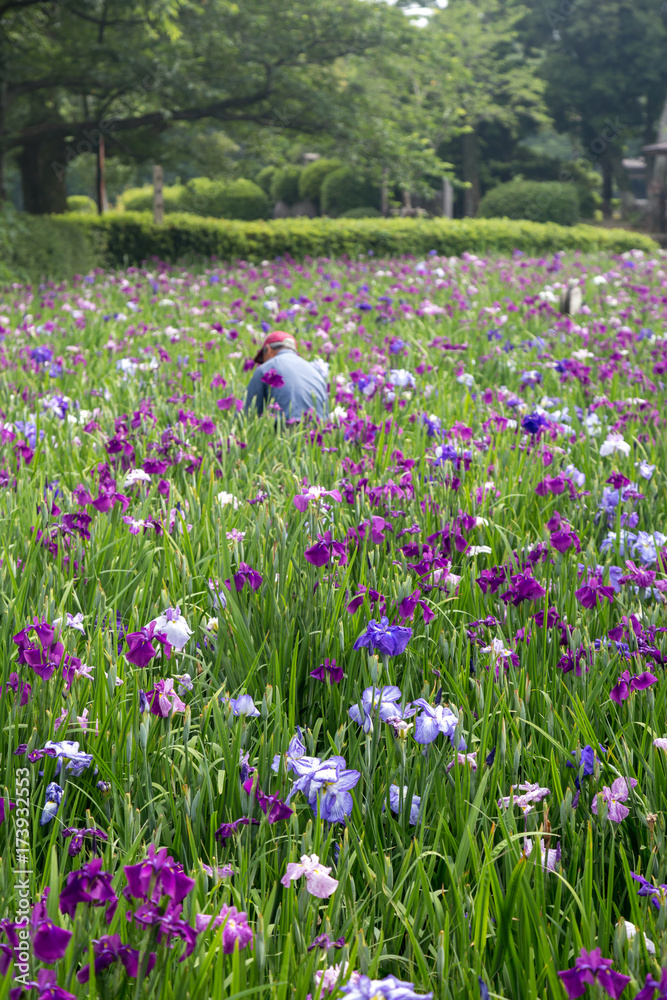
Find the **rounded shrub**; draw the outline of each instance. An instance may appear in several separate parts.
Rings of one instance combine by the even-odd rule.
[[[154,194],[152,185],[148,184],[138,188],[129,188],[120,195],[117,200],[117,206],[125,211],[153,211],[153,200]],[[186,193],[186,189],[183,185],[163,186],[164,213],[184,211],[184,200]]]
[[[97,206],[94,200],[88,196],[80,195],[74,195],[67,198],[67,211],[88,214],[95,214],[97,211]]]
[[[301,199],[309,199],[319,205],[322,184],[328,174],[342,167],[341,161],[334,159],[320,158],[305,166],[301,172],[299,180],[299,195]]]
[[[272,180],[278,168],[274,165],[269,165],[260,170],[255,179],[255,183],[260,186],[267,196],[270,196],[271,186]]]
[[[368,179],[361,176],[348,167],[343,167],[327,174],[323,182],[321,190],[321,204],[322,212],[333,217],[337,217],[353,209],[368,207],[374,207],[379,209],[380,195],[379,189]]]
[[[341,214],[339,218],[359,219],[364,218],[377,218],[381,217],[381,213],[378,209],[368,206],[362,206],[357,208],[351,209]]]
[[[204,217],[238,219],[249,221],[265,218],[268,214],[269,208],[267,197],[258,185],[246,178],[228,182],[212,180],[205,178],[194,178],[186,185],[186,194],[183,205],[184,210]]]
[[[576,224],[579,219],[579,198],[575,184],[567,183],[514,180],[508,183],[499,185],[487,192],[481,200],[478,212],[479,216],[489,218],[493,217],[540,222],[552,222],[568,226]]]
[[[282,201],[289,206],[292,206],[298,202],[299,198],[299,182],[302,168],[294,165],[289,165],[276,171],[273,176],[271,182],[270,193],[271,199],[275,202]]]

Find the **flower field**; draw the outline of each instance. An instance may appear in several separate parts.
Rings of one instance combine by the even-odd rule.
[[[0,998],[238,998],[388,1000],[482,998],[667,997],[667,679],[667,257],[633,250],[620,256],[444,257],[215,263],[199,274],[161,264],[80,278],[72,285],[13,286],[0,294],[1,524],[0,813]],[[258,344],[274,328],[295,333],[305,357],[329,368],[330,418],[280,423],[271,404],[261,418],[243,416],[243,399]],[[559,311],[562,293],[576,283],[585,303],[573,317]]]

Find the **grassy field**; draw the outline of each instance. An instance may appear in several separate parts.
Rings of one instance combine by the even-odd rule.
[[[1,523],[0,868],[0,996],[195,999],[239,997],[407,1000],[414,995],[525,1000],[582,996],[664,997],[660,968],[667,964],[665,818],[667,778],[667,431],[667,268],[664,256],[632,251],[623,255],[365,259],[219,265],[197,274],[166,265],[91,274],[72,285],[14,286],[0,294]],[[329,365],[330,418],[290,425],[241,413],[250,359],[270,328],[295,332],[306,357]],[[577,283],[585,305],[574,318],[558,312],[563,289]]]

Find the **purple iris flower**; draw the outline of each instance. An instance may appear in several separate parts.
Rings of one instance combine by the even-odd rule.
[[[126,634],[126,639],[129,649],[126,656],[127,661],[139,667],[145,667],[157,654],[158,650],[153,643],[153,639],[162,644],[166,657],[170,658],[171,645],[168,641],[166,634],[156,629],[156,622],[152,622],[137,632]]]
[[[632,872],[631,875],[634,880],[641,884],[637,894],[640,896],[650,897],[653,905],[658,909],[665,904],[667,897],[667,885],[662,884],[658,887],[654,886],[643,877]]]
[[[91,764],[94,756],[80,751],[78,741],[66,741],[55,742],[50,740],[45,743],[44,749],[49,756],[57,757],[56,776],[60,774],[62,761],[66,761],[66,769],[73,777],[79,777]]]
[[[301,792],[310,800],[311,794],[311,783],[322,767],[345,769],[346,765],[345,759],[340,756],[334,756],[323,762],[318,758],[304,756],[293,763],[292,770],[296,778],[286,800],[288,803],[296,793]]]
[[[93,828],[73,828],[65,827],[61,832],[62,837],[66,839],[71,838],[67,853],[72,857],[76,856],[82,851],[85,836],[91,838],[93,842],[92,847],[94,852],[97,848],[97,841],[108,842],[108,834],[101,829]]]
[[[402,793],[398,785],[392,784],[389,790],[389,802],[391,811],[399,816],[401,801],[401,797],[403,800],[403,808],[407,804],[408,786],[403,786]],[[420,816],[421,798],[417,795],[413,795],[410,805],[410,810],[409,821],[410,825],[415,825],[419,822]]]
[[[293,812],[292,808],[279,798],[277,794],[268,795],[263,792],[255,782],[253,778],[249,777],[243,784],[244,791],[249,795],[254,795],[255,800],[264,814],[265,814],[269,823],[273,824],[281,820],[288,819]]]
[[[412,635],[412,628],[400,626],[390,626],[387,617],[382,617],[379,623],[375,620],[371,620],[368,624],[365,632],[360,635],[355,642],[353,647],[354,651],[366,646],[371,653],[376,650],[384,656],[396,656],[404,652]]]
[[[270,387],[279,388],[283,387],[285,384],[285,380],[276,369],[270,369],[262,374],[261,381]]]
[[[345,943],[345,938],[342,936],[336,940],[333,940],[325,933],[316,937],[307,948],[307,953],[317,948],[327,951],[332,947],[338,949],[344,947]]]
[[[324,682],[328,676],[330,684],[337,684],[341,682],[344,676],[344,671],[342,667],[336,665],[335,658],[331,660],[327,659],[317,668],[310,672],[310,676],[316,679]]]
[[[67,875],[66,884],[61,890],[59,900],[60,911],[73,919],[75,915],[77,905],[82,902],[95,906],[103,906],[108,903],[107,914],[107,924],[111,920],[117,904],[117,898],[111,884],[112,875],[108,872],[102,871],[102,858],[96,858]]]
[[[224,904],[218,915],[198,914],[195,919],[195,929],[198,934],[207,928],[214,929],[224,924],[222,940],[224,954],[228,955],[233,954],[237,945],[240,952],[248,945],[252,945],[254,934],[247,921],[247,913],[243,911],[238,911],[236,907]]]
[[[32,948],[34,956],[37,960],[46,963],[56,962],[64,956],[73,932],[57,927],[49,917],[45,900],[50,889],[46,889],[43,895],[33,908],[30,922],[31,926]]]
[[[637,780],[632,777],[628,778],[620,777],[613,782],[611,787],[605,786],[600,794],[608,807],[607,815],[609,820],[619,823],[629,815],[630,810],[623,804],[628,798],[630,794],[630,789],[637,785]],[[596,815],[598,814],[598,795],[596,795],[591,805],[592,812]]]
[[[592,745],[586,745],[579,751],[572,751],[572,756],[574,756],[576,762],[567,761],[567,767],[572,768],[576,768],[583,778],[594,774],[595,764],[600,762]],[[575,778],[575,785],[579,790],[580,784],[579,773]],[[601,746],[599,748],[601,752],[606,753],[606,749]]]
[[[124,873],[128,884],[122,893],[128,898],[134,898],[156,903],[165,895],[169,897],[174,905],[180,904],[197,883],[186,875],[182,865],[176,862],[169,854],[166,847],[157,852],[153,844],[149,844],[146,858],[138,864],[124,867]]]
[[[373,980],[364,975],[356,975],[347,982],[339,986],[339,990],[346,996],[347,1000],[432,1000],[433,993],[422,994],[414,992],[414,984],[410,982],[404,982],[391,975],[382,980]]]
[[[533,578],[529,572],[512,575],[510,588],[500,595],[501,599],[506,602],[511,602],[515,607],[526,600],[538,600],[546,594],[546,590]]]
[[[244,694],[235,699],[229,697],[228,701],[234,716],[243,716],[252,718],[259,717],[260,713],[256,707],[252,698],[250,695]]]
[[[667,968],[661,968],[661,977],[659,981],[654,979],[651,974],[647,974],[644,987],[635,995],[635,1000],[653,1000],[656,988],[659,992],[655,1000],[667,1000]]]
[[[64,793],[64,789],[55,782],[51,782],[47,786],[45,794],[45,802],[39,824],[41,827],[47,824],[57,815]]]
[[[433,707],[424,698],[414,700],[413,706],[423,709],[422,713],[415,718],[414,740],[421,744],[431,744],[441,733],[449,739],[451,744],[455,747],[455,732],[459,722],[458,717],[447,707],[439,704]],[[462,752],[466,750],[466,742],[461,738],[458,744],[458,750]]]
[[[338,558],[340,566],[348,562],[347,549],[346,544],[333,540],[331,531],[327,531],[322,535],[318,535],[318,541],[313,545],[306,549],[304,553],[305,559],[313,565],[317,567],[321,567],[329,564],[334,558]]]
[[[575,591],[575,597],[583,607],[590,609],[595,608],[599,597],[601,605],[603,602],[603,598],[607,598],[610,604],[613,603],[614,596],[614,591],[612,587],[603,585],[600,576],[593,575],[589,579],[588,583]]]
[[[319,502],[323,496],[330,497],[339,503],[342,502],[342,496],[339,490],[326,490],[322,487],[316,486],[305,487],[304,493],[294,497],[294,504],[300,512],[305,512],[311,500]]]
[[[523,430],[532,435],[537,435],[543,427],[549,427],[549,421],[543,416],[537,413],[532,413],[523,417],[521,424]]]
[[[601,950],[597,948],[588,953],[583,947],[572,969],[559,972],[558,974],[568,995],[569,1000],[575,1000],[585,993],[587,984],[599,984],[606,993],[615,1000],[620,996],[630,981],[630,977],[616,972],[611,968],[613,960],[602,958]]]
[[[349,790],[355,787],[361,776],[359,771],[345,768],[345,761],[336,760],[332,758],[322,764],[311,776],[308,799],[313,812],[327,822],[343,822],[345,818],[351,814],[353,807],[353,800]]]
[[[290,771],[294,769],[295,762],[303,758],[311,761],[315,761],[319,764],[319,758],[310,758],[306,757],[306,748],[302,741],[300,728],[296,727],[297,731],[288,744],[288,748],[285,754],[286,770]],[[272,770],[277,773],[280,767],[281,754],[276,754],[273,759],[272,766]]]
[[[610,690],[610,699],[620,705],[623,700],[627,699],[632,692],[643,690],[656,683],[658,679],[653,674],[647,671],[632,677],[627,669],[621,674],[618,683]]]
[[[242,591],[246,582],[250,589],[255,591],[261,586],[263,579],[259,573],[246,563],[241,562],[236,573],[233,575],[234,585],[237,592]],[[224,581],[225,586],[231,591],[231,583],[229,579]]]
[[[117,961],[121,961],[129,977],[136,978],[139,973],[139,965],[140,951],[122,944],[118,934],[106,935],[92,941],[94,958],[94,969],[96,977]],[[88,982],[90,977],[90,965],[85,965],[77,974],[78,981],[83,984]],[[148,961],[143,970],[144,975],[148,975],[155,965],[157,955],[152,951],[147,957]]]

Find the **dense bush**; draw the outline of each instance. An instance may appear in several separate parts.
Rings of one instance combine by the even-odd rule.
[[[272,177],[270,189],[270,196],[273,202],[281,201],[291,207],[299,201],[299,184],[302,168],[294,165],[290,165],[275,171]]]
[[[183,202],[183,210],[198,215],[211,218],[241,219],[248,221],[265,218],[269,211],[269,205],[265,194],[259,186],[250,180],[240,179],[231,182],[217,181],[204,178],[196,178],[188,182]]]
[[[349,167],[343,167],[327,174],[323,182],[321,190],[321,205],[323,213],[333,217],[337,217],[352,209],[368,206],[379,208],[380,204],[380,192],[368,179],[361,177]]]
[[[123,192],[117,200],[117,207],[123,210],[131,212],[138,212],[153,211],[154,188],[149,184],[138,188],[130,188]],[[183,185],[163,186],[163,200],[165,213],[184,211],[184,198],[187,190]]]
[[[269,165],[260,170],[255,179],[255,183],[260,186],[267,196],[270,196],[271,185],[273,177],[278,168],[274,165]]]
[[[70,212],[75,212],[89,214],[93,214],[97,213],[97,206],[94,200],[88,196],[78,195],[74,195],[67,198],[67,210]]]
[[[368,206],[360,206],[362,207],[355,208],[341,214],[339,218],[355,219],[368,218],[381,218],[381,213],[378,209]]]
[[[564,250],[621,252],[637,247],[654,254],[658,247],[648,236],[625,230],[607,230],[591,226],[563,227],[557,225],[489,219],[352,219],[342,220],[297,218],[258,222],[224,221],[201,219],[186,215],[170,215],[162,225],[156,226],[149,214],[118,213],[101,217],[63,216],[52,220],[55,226],[79,228],[101,234],[109,263],[118,266],[158,257],[167,261],[177,261],[195,256],[259,261],[285,255],[294,258],[372,255],[383,257],[411,254],[424,256],[431,250],[451,256],[459,256],[466,252],[483,253],[511,253],[516,250],[538,255]]]
[[[579,203],[577,187],[572,183],[524,181],[516,180],[508,183],[499,185],[486,193],[480,204],[478,214],[482,217],[495,217],[519,220],[524,219],[536,222],[553,222],[567,226],[576,224],[579,219]]]
[[[321,158],[310,163],[303,168],[299,180],[299,195],[301,199],[310,199],[316,206],[320,206],[321,188],[327,175],[342,167],[341,161],[334,159]]]
[[[0,282],[22,280],[37,283],[43,279],[68,280],[77,274],[85,274],[103,261],[106,248],[107,236],[103,229],[76,223],[86,221],[94,222],[97,216],[72,213],[68,216],[34,216],[21,213],[4,211],[0,216]],[[72,224],[66,224],[65,220],[71,220]]]

